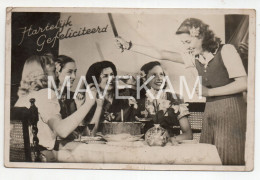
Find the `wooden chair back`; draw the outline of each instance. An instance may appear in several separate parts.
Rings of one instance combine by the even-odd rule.
[[[35,105],[35,99],[30,99],[30,101],[31,105],[29,109],[25,107],[13,107],[11,108],[10,121],[10,128],[11,126],[10,135],[10,161],[13,162],[39,162],[40,160],[39,140],[37,136],[38,130],[37,126],[38,118],[38,110],[36,106]],[[33,129],[32,130],[32,142],[30,142],[29,128]]]

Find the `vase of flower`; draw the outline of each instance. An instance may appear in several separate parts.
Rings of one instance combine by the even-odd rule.
[[[146,133],[145,136],[145,140],[149,146],[165,146],[169,139],[169,135],[167,131],[167,130],[160,126],[160,124],[154,124],[154,127],[150,128]]]

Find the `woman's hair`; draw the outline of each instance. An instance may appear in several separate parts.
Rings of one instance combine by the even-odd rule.
[[[55,70],[53,57],[51,54],[47,54],[42,56],[34,55],[28,58],[25,63],[23,68],[22,77],[18,91],[18,97],[23,96],[28,94],[32,91],[37,91],[41,89],[47,88],[48,84],[48,76],[47,71],[50,71],[51,69]]]
[[[210,52],[213,53],[217,50],[221,42],[220,38],[216,37],[213,31],[209,29],[209,25],[206,24],[200,20],[195,18],[189,18],[185,20],[184,20],[176,32],[177,35],[185,33],[191,35],[191,31],[193,30],[198,31],[198,34],[195,33],[197,38],[203,39],[202,42],[202,49]]]
[[[59,55],[55,60],[56,71],[56,75],[58,76],[58,72],[62,72],[63,69],[67,63],[75,63],[75,60],[68,56],[64,55]],[[60,81],[59,78],[57,78],[56,82],[59,86]],[[67,91],[66,88],[63,92]]]
[[[153,61],[145,64],[141,67],[141,71],[145,71],[143,72],[147,75],[151,69],[152,69],[156,66],[161,66],[160,62],[156,61]]]
[[[75,63],[75,60],[68,56],[64,55],[59,55],[55,60],[55,64],[57,64],[58,63],[60,67],[59,72],[61,72],[63,68],[64,68],[66,64],[71,62]]]
[[[117,71],[115,66],[112,62],[108,61],[100,61],[102,62],[97,62],[91,65],[88,70],[86,74],[86,80],[88,84],[93,83],[94,83],[92,76],[94,76],[98,82],[99,83],[100,81],[99,80],[101,73],[104,70],[102,69],[109,68],[109,66],[112,70],[115,76],[117,75]]]

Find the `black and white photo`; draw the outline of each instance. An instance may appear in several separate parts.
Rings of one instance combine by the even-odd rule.
[[[108,169],[187,170],[219,170],[248,171],[253,169],[254,124],[255,15],[254,10],[181,9],[146,9],[94,8],[77,9],[47,8],[14,8],[7,12],[6,46],[5,119],[5,166],[10,167],[22,167]]]

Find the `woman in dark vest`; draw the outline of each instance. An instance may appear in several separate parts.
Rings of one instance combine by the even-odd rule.
[[[67,97],[67,93],[66,84],[65,85],[63,84],[65,80],[66,77],[69,77],[70,87],[71,89],[72,87],[76,77],[77,68],[76,65],[75,60],[70,57],[64,55],[60,55],[56,58],[55,62],[57,78],[57,83],[58,87],[57,87],[59,92],[61,91],[63,86],[64,86],[64,90],[63,90],[61,98],[60,97],[59,102],[61,107],[61,111],[60,112],[62,116],[62,118],[66,118],[67,117],[77,110],[78,107],[76,107],[81,105],[79,104],[78,106],[75,102],[73,98],[74,92],[70,91],[70,98]]]
[[[202,76],[202,95],[207,98],[206,104],[201,137],[200,140],[201,143],[207,143],[216,145],[223,165],[241,165],[245,164],[244,160],[246,125],[246,105],[243,99],[242,92],[247,91],[247,76],[240,57],[233,45],[228,44],[222,45],[220,39],[216,37],[212,30],[209,29],[209,26],[198,19],[193,18],[189,18],[182,23],[176,32],[176,35],[178,35],[183,46],[184,53],[171,52],[150,47],[145,47],[133,44],[132,42],[128,42],[121,38],[117,38],[116,40],[120,48],[122,48],[148,55],[158,59],[171,61],[180,63],[184,63],[186,68],[196,76]]]
[[[55,65],[57,81],[57,87],[59,94],[62,92],[61,98],[59,99],[60,109],[60,113],[63,119],[67,118],[69,116],[75,112],[81,106],[84,101],[83,100],[79,100],[75,101],[73,98],[74,94],[71,90],[69,91],[70,95],[68,98],[67,93],[67,88],[66,83],[71,83],[70,84],[70,89],[71,89],[76,78],[76,75],[77,69],[75,60],[68,56],[64,55],[59,55],[55,60]],[[74,139],[78,137],[77,128],[75,131],[66,138],[66,140],[70,140]],[[68,79],[67,78],[67,82],[65,82],[67,77]]]

